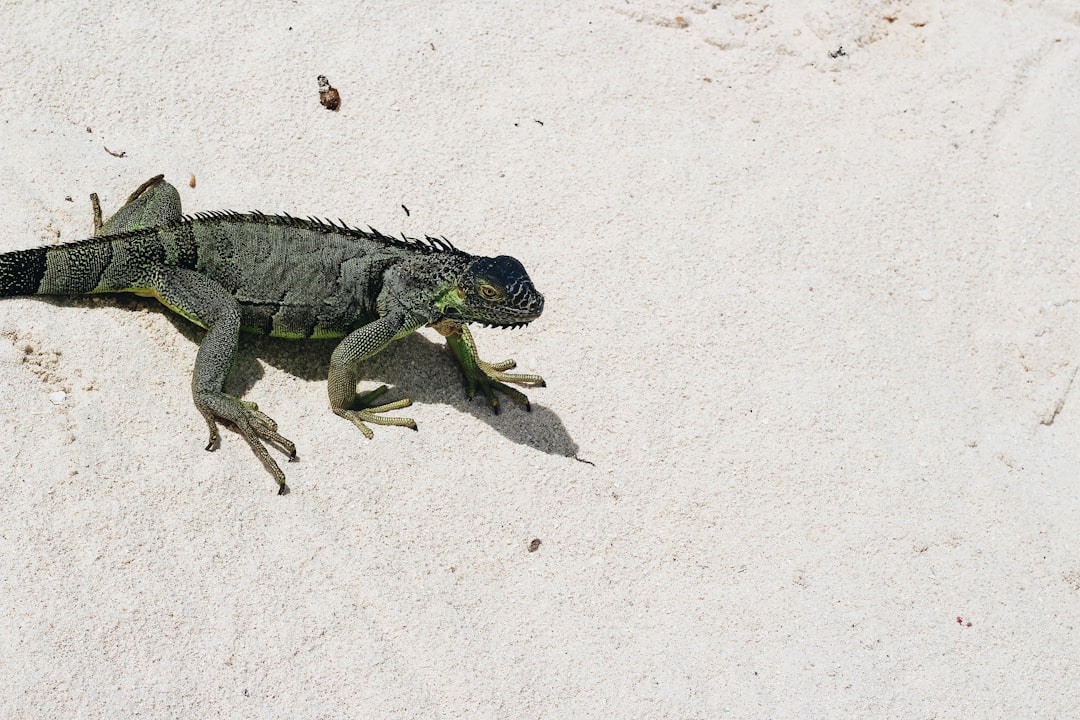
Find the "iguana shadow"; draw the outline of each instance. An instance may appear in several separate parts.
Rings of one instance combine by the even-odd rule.
[[[391,386],[385,402],[407,396],[417,404],[445,404],[482,420],[509,440],[549,454],[577,458],[578,447],[555,412],[537,402],[537,392],[530,391],[531,413],[500,395],[500,412],[497,416],[481,398],[467,399],[459,370],[443,344],[433,342],[414,332],[364,362],[361,390],[370,389],[381,383]],[[319,340],[297,341],[243,333],[225,391],[243,398],[265,374],[259,360],[303,380],[322,381],[320,392],[324,393],[330,357],[338,340]],[[62,307],[94,307],[103,302],[130,310],[161,313],[187,339],[196,345],[201,343],[205,331],[183,318],[165,309],[154,300],[128,295],[108,295],[93,297],[59,297],[41,296],[37,299]],[[369,389],[362,386],[368,382],[373,384]],[[326,415],[333,419],[328,406]],[[273,416],[273,408],[266,409]]]

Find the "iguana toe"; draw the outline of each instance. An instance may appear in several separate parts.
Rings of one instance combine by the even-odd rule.
[[[296,459],[296,447],[294,443],[277,432],[277,422],[259,410],[255,403],[244,401],[223,393],[205,393],[196,396],[196,405],[206,420],[211,434],[206,450],[212,450],[220,445],[220,435],[217,428],[217,420],[223,420],[233,425],[244,438],[260,460],[273,476],[279,487],[279,494],[285,494],[287,490],[284,473],[266,449],[263,441],[269,442],[284,450],[291,460]]]

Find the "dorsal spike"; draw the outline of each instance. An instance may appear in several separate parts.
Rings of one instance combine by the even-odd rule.
[[[259,210],[243,213],[230,210],[216,210],[184,215],[179,222],[195,222],[222,221],[240,223],[260,223],[270,225],[291,227],[325,233],[335,233],[360,237],[390,246],[402,248],[422,253],[433,253],[442,252],[460,254],[466,254],[456,248],[453,243],[444,236],[438,237],[426,235],[422,238],[411,237],[402,232],[397,236],[388,236],[369,224],[366,231],[349,225],[339,217],[338,221],[310,216],[302,219],[286,213],[268,215]]]

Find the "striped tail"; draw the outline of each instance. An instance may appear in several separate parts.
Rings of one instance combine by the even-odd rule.
[[[112,259],[113,249],[108,237],[84,240],[52,247],[43,247],[0,254],[0,297],[27,295],[75,295],[87,293],[97,289],[104,272]]]
[[[36,294],[46,271],[47,262],[46,258],[47,248],[37,248],[28,250],[23,250],[0,254],[0,295],[5,297]]]

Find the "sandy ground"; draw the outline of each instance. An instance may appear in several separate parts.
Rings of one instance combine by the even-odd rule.
[[[229,388],[259,402],[301,449],[285,498],[235,432],[212,454],[187,388],[200,332],[149,302],[108,298],[0,301],[0,716],[7,718],[1067,718],[1080,716],[1080,400],[1071,389],[1080,364],[1080,297],[1075,250],[1080,219],[1080,13],[1073,2],[958,0],[673,3],[659,0],[442,5],[220,2],[211,9],[55,0],[0,5],[0,250],[26,248],[87,237],[92,190],[110,212],[143,180],[161,171],[180,188],[186,210],[250,209],[339,218],[393,232],[444,234],[475,254],[514,254],[548,298],[544,317],[524,331],[477,331],[485,358],[511,357],[547,378],[530,415],[515,407],[498,416],[464,399],[456,369],[430,330],[404,340],[369,363],[364,388],[384,381],[413,400],[420,433],[379,427],[372,442],[328,411],[324,381],[331,345],[254,339],[244,344]],[[317,74],[341,91],[340,113],[318,105]]]

